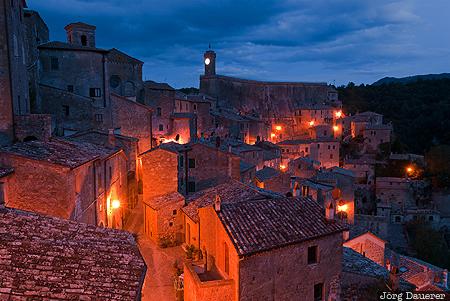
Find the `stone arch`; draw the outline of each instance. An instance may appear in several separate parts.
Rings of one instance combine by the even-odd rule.
[[[124,96],[127,97],[132,97],[136,96],[136,88],[134,83],[130,81],[126,81],[124,85]]]

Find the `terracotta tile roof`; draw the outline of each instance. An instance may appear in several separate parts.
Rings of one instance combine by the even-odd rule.
[[[254,187],[235,180],[231,180],[223,184],[201,191],[190,196],[187,200],[188,205],[182,209],[189,218],[196,222],[199,222],[198,209],[212,205],[217,195],[221,196],[222,203],[235,202],[254,199],[262,199],[279,198],[283,197],[279,194]]]
[[[1,167],[0,168],[0,178],[7,176],[14,172],[14,169],[13,168]]]
[[[184,196],[177,192],[174,192],[163,195],[154,197],[144,200],[144,204],[145,203],[151,207],[156,210],[158,210],[167,206],[170,205],[178,203],[184,203],[185,198],[184,197]]]
[[[270,167],[265,166],[264,168],[256,172],[256,173],[255,177],[261,182],[263,182],[272,178],[279,176],[281,173],[280,171]]]
[[[158,90],[167,90],[172,91],[175,89],[172,87],[167,83],[161,83],[149,80],[148,80],[144,82],[145,87],[149,89]]]
[[[22,300],[137,300],[141,290],[146,271],[146,266],[133,237],[130,233],[124,231],[102,228],[57,218],[49,217],[29,212],[2,207],[0,213],[0,300],[9,300],[10,295]]]
[[[261,252],[294,244],[322,236],[340,232],[346,229],[346,226],[336,221],[326,221],[324,209],[316,202],[308,198],[281,198],[279,199],[249,200],[242,202],[232,202],[222,203],[221,209],[217,214],[234,244],[237,252],[241,256],[246,256]]]
[[[0,148],[0,152],[8,153],[24,157],[35,160],[44,161],[55,164],[65,166],[71,168],[75,168],[92,160],[100,158],[105,158],[122,150],[118,148],[106,147],[84,142],[66,139],[53,139],[49,141],[33,141],[17,143],[6,147]]]

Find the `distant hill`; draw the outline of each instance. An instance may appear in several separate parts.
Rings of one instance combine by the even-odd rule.
[[[373,83],[374,86],[385,84],[398,83],[404,84],[409,83],[416,82],[420,80],[427,80],[446,79],[450,79],[450,73],[443,73],[439,74],[436,74],[418,75],[399,78],[393,77],[385,77]]]

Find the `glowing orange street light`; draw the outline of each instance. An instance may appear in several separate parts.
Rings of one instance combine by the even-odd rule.
[[[286,165],[281,164],[280,167],[281,170],[285,170],[286,169]]]
[[[339,130],[339,128],[336,124],[335,126],[334,124],[333,129],[335,132]]]
[[[311,126],[314,126],[314,122],[315,123],[313,120],[309,122],[310,127]]]
[[[276,134],[272,133],[271,132],[271,136],[270,134],[271,138],[275,138]]]
[[[342,204],[344,205],[338,205],[337,208],[338,212],[346,212],[348,209],[348,205],[346,204]]]
[[[113,209],[117,209],[120,208],[120,204],[121,205],[119,200],[113,200],[111,204],[111,206]]]
[[[335,112],[336,119],[337,118],[341,118],[342,116],[342,111],[339,111]]]
[[[409,174],[413,172],[415,170],[410,166],[406,168],[407,173]]]
[[[279,125],[278,125],[274,128],[278,131],[281,131],[282,129],[283,128]]]

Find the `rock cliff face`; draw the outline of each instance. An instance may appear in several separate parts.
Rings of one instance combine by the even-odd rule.
[[[292,116],[295,108],[306,103],[321,103],[336,99],[337,101],[337,93],[335,89],[325,83],[277,82],[268,82],[248,80],[218,75],[200,76],[200,93],[204,93],[216,98],[220,107],[234,108],[245,113],[257,112],[267,119],[272,117],[279,118]]]

